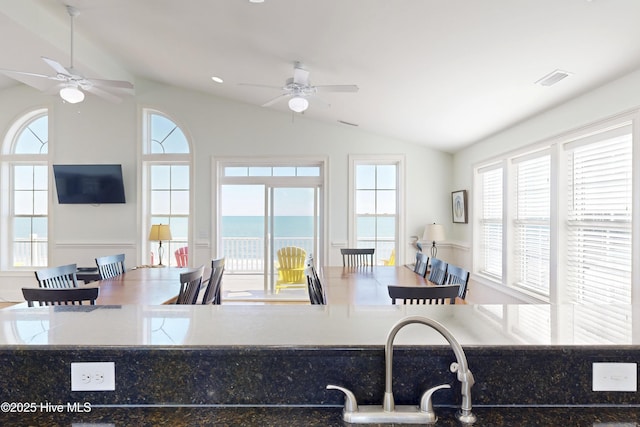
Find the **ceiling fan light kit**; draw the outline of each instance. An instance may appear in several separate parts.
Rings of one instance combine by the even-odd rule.
[[[291,98],[288,102],[288,105],[291,110],[295,112],[299,113],[303,112],[308,108],[309,104],[308,100],[305,98],[300,96],[296,96]]]
[[[60,89],[59,94],[62,99],[67,102],[73,104],[78,103],[83,101],[85,97],[84,93],[76,87],[69,85],[70,86],[65,86]]]
[[[299,113],[305,111],[314,100],[328,106],[328,104],[315,95],[319,92],[357,92],[359,89],[357,85],[312,85],[309,79],[309,71],[304,68],[300,62],[296,61],[293,68],[293,77],[286,79],[284,86],[281,87],[258,84],[240,83],[241,85],[275,89],[281,90],[281,94],[263,104],[262,107],[268,107],[283,99],[288,98],[288,106],[290,110]]]
[[[85,96],[85,92],[96,95],[103,98],[116,103],[121,101],[120,97],[108,90],[110,89],[121,90],[126,90],[133,89],[133,84],[127,81],[87,78],[81,75],[75,70],[73,65],[74,55],[74,20],[80,13],[77,9],[71,6],[65,6],[70,18],[70,67],[63,67],[58,61],[44,57],[40,57],[44,62],[55,71],[55,75],[49,75],[20,71],[4,69],[0,71],[10,76],[14,74],[42,78],[58,82],[55,88],[58,92],[60,97],[66,102],[74,104],[84,101]],[[54,88],[50,88],[46,91],[54,90]]]

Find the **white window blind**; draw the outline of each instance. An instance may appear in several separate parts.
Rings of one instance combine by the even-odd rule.
[[[567,229],[567,288],[569,300],[576,303],[618,303],[627,304],[631,303],[632,181],[632,144],[631,129],[628,125],[623,132],[605,133],[599,141],[593,142],[593,135],[588,144],[572,144],[568,147],[568,212],[566,225]],[[607,315],[601,323],[603,328],[612,328],[613,316]]]
[[[480,173],[481,183],[481,196],[480,241],[480,271],[497,279],[502,279],[502,247],[503,225],[503,168],[499,168],[491,169]]]
[[[534,158],[516,162],[515,169],[516,187],[515,191],[516,205],[514,223],[514,252],[513,257],[515,286],[520,287],[545,296],[549,296],[550,204],[550,154]]]

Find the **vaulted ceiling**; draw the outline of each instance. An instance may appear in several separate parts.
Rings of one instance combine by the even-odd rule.
[[[640,67],[640,0],[266,0],[260,4],[244,0],[0,0],[0,68],[52,75],[53,71],[40,57],[46,56],[68,67],[70,59],[70,18],[64,5],[72,5],[81,13],[74,19],[74,67],[85,76],[133,81],[139,77],[259,106],[280,94],[279,89],[292,74],[294,61],[300,61],[309,72],[312,85],[356,84],[358,93],[322,93],[303,114],[308,118],[335,123],[341,121],[358,125],[361,129],[453,152]],[[35,77],[18,78],[0,74],[0,89],[23,82],[44,91],[53,82]],[[556,68],[572,74],[549,88],[534,83]],[[286,99],[265,108],[288,112]],[[213,83],[211,76],[220,76],[225,82]],[[274,87],[257,87],[239,84],[249,83]]]

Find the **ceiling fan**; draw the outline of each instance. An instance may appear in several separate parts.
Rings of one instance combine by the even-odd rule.
[[[59,82],[55,87],[51,89],[56,91],[65,102],[74,103],[82,102],[85,97],[84,92],[91,93],[108,100],[112,102],[120,102],[122,98],[108,91],[109,88],[120,90],[133,89],[133,84],[127,81],[87,78],[77,72],[74,68],[73,64],[74,54],[73,49],[74,43],[74,18],[79,15],[79,11],[74,7],[67,5],[66,8],[70,18],[71,39],[70,60],[70,66],[66,68],[56,61],[45,57],[41,57],[43,61],[49,65],[56,73],[55,75],[49,75],[11,70],[0,69],[0,71],[10,77],[14,74],[43,78]]]
[[[300,113],[306,110],[309,106],[309,99],[314,98],[316,93],[321,92],[357,92],[359,89],[357,85],[319,85],[315,86],[311,85],[309,78],[309,71],[303,68],[302,64],[296,61],[294,64],[293,77],[287,79],[283,87],[256,84],[240,83],[242,85],[261,87],[283,90],[283,93],[261,105],[267,107],[272,105],[283,99],[288,98],[288,106],[292,111]]]

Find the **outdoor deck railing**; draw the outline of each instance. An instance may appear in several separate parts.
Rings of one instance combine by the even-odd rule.
[[[251,237],[231,237],[222,239],[222,252],[225,258],[225,273],[261,273],[265,270],[263,265],[265,256],[264,239]],[[300,237],[274,238],[274,252],[283,247],[290,246],[294,246],[302,248],[308,253],[313,252],[313,238]]]

